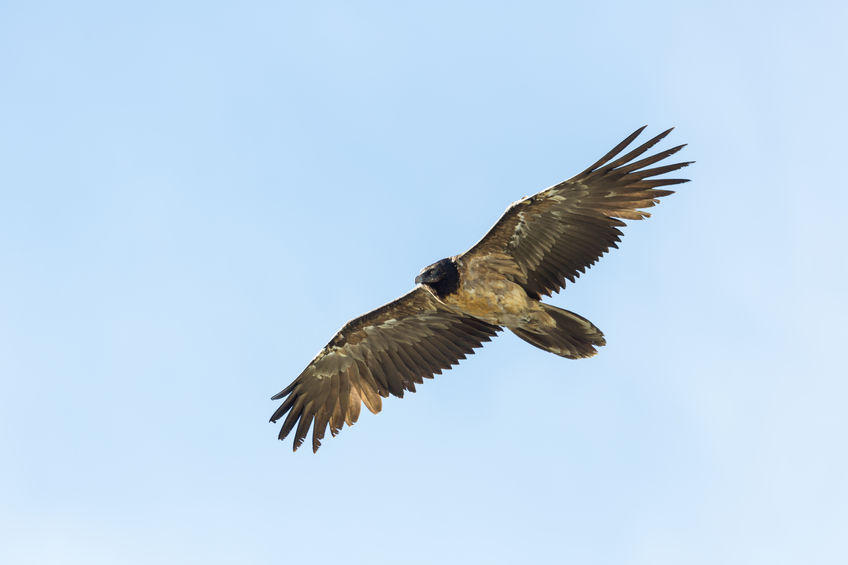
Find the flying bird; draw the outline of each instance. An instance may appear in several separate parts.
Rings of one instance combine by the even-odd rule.
[[[642,210],[656,205],[659,199],[674,192],[660,187],[684,183],[689,179],[655,177],[683,168],[691,161],[651,167],[679,151],[684,145],[639,158],[669,133],[671,128],[622,155],[618,156],[644,131],[643,125],[579,175],[511,204],[489,232],[468,251],[439,261],[423,269],[415,279],[416,288],[397,299],[346,323],[290,385],[271,398],[283,401],[270,418],[273,423],[285,416],[278,438],[283,441],[294,429],[293,449],[297,451],[312,426],[312,449],[317,452],[328,426],[332,435],[357,421],[362,403],[373,413],[380,412],[383,398],[415,391],[415,386],[458,363],[506,327],[529,344],[569,359],[592,357],[605,342],[603,333],[585,317],[540,301],[565,287],[566,278],[571,283],[620,240],[623,219],[638,220],[651,215]]]

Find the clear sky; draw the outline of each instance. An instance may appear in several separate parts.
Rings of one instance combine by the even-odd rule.
[[[845,260],[844,239],[848,15],[844,2],[504,3],[242,2],[4,2],[0,4],[0,554],[3,564],[296,563],[463,563],[736,564],[845,563],[848,558],[848,493]],[[690,182],[656,208],[652,219],[628,226],[621,247],[551,302],[584,315],[605,331],[608,345],[592,360],[566,361],[504,334],[457,367],[342,432],[314,454],[277,441],[270,397],[290,382],[344,322],[409,290],[420,267],[470,247],[511,202],[575,174],[645,122],[651,134],[677,125],[664,147],[684,142]]]

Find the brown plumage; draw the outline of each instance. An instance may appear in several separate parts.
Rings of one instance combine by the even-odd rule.
[[[590,322],[577,314],[540,302],[540,297],[552,295],[574,280],[620,240],[622,219],[643,219],[650,215],[642,209],[654,206],[658,199],[674,192],[660,187],[682,183],[688,179],[653,178],[689,165],[685,162],[649,168],[683,148],[684,144],[646,157],[639,158],[672,130],[667,130],[622,156],[618,155],[645,130],[642,126],[594,164],[573,178],[512,204],[488,233],[466,253],[442,260],[421,271],[411,292],[346,324],[289,386],[272,398],[284,400],[271,417],[272,423],[285,416],[279,435],[281,441],[294,429],[293,449],[298,449],[312,426],[312,449],[316,452],[329,426],[332,436],[357,421],[362,403],[373,413],[381,411],[381,398],[415,391],[415,385],[457,363],[505,327],[530,344],[564,357],[581,358],[595,355],[597,347],[605,344],[602,332]]]

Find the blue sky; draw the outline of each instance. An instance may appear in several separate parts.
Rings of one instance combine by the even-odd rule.
[[[845,563],[848,516],[844,353],[846,259],[842,245],[848,49],[846,4],[833,2],[558,3],[339,3],[82,2],[0,2],[0,407],[0,560],[4,563],[506,563]],[[277,442],[270,397],[291,380],[344,322],[405,292],[421,267],[471,246],[512,201],[573,175],[644,122],[652,133],[677,125],[667,145],[687,142],[690,182],[660,205],[651,219],[628,227],[621,247],[550,302],[585,315],[604,331],[609,344],[591,361],[565,361],[504,334],[462,364],[326,442],[317,456]]]

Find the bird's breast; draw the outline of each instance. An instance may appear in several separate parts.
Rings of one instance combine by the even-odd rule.
[[[497,273],[481,271],[471,271],[460,278],[460,284],[457,291],[445,297],[445,302],[465,313],[493,324],[510,326],[515,324],[533,308],[533,301],[527,295],[522,287]]]

